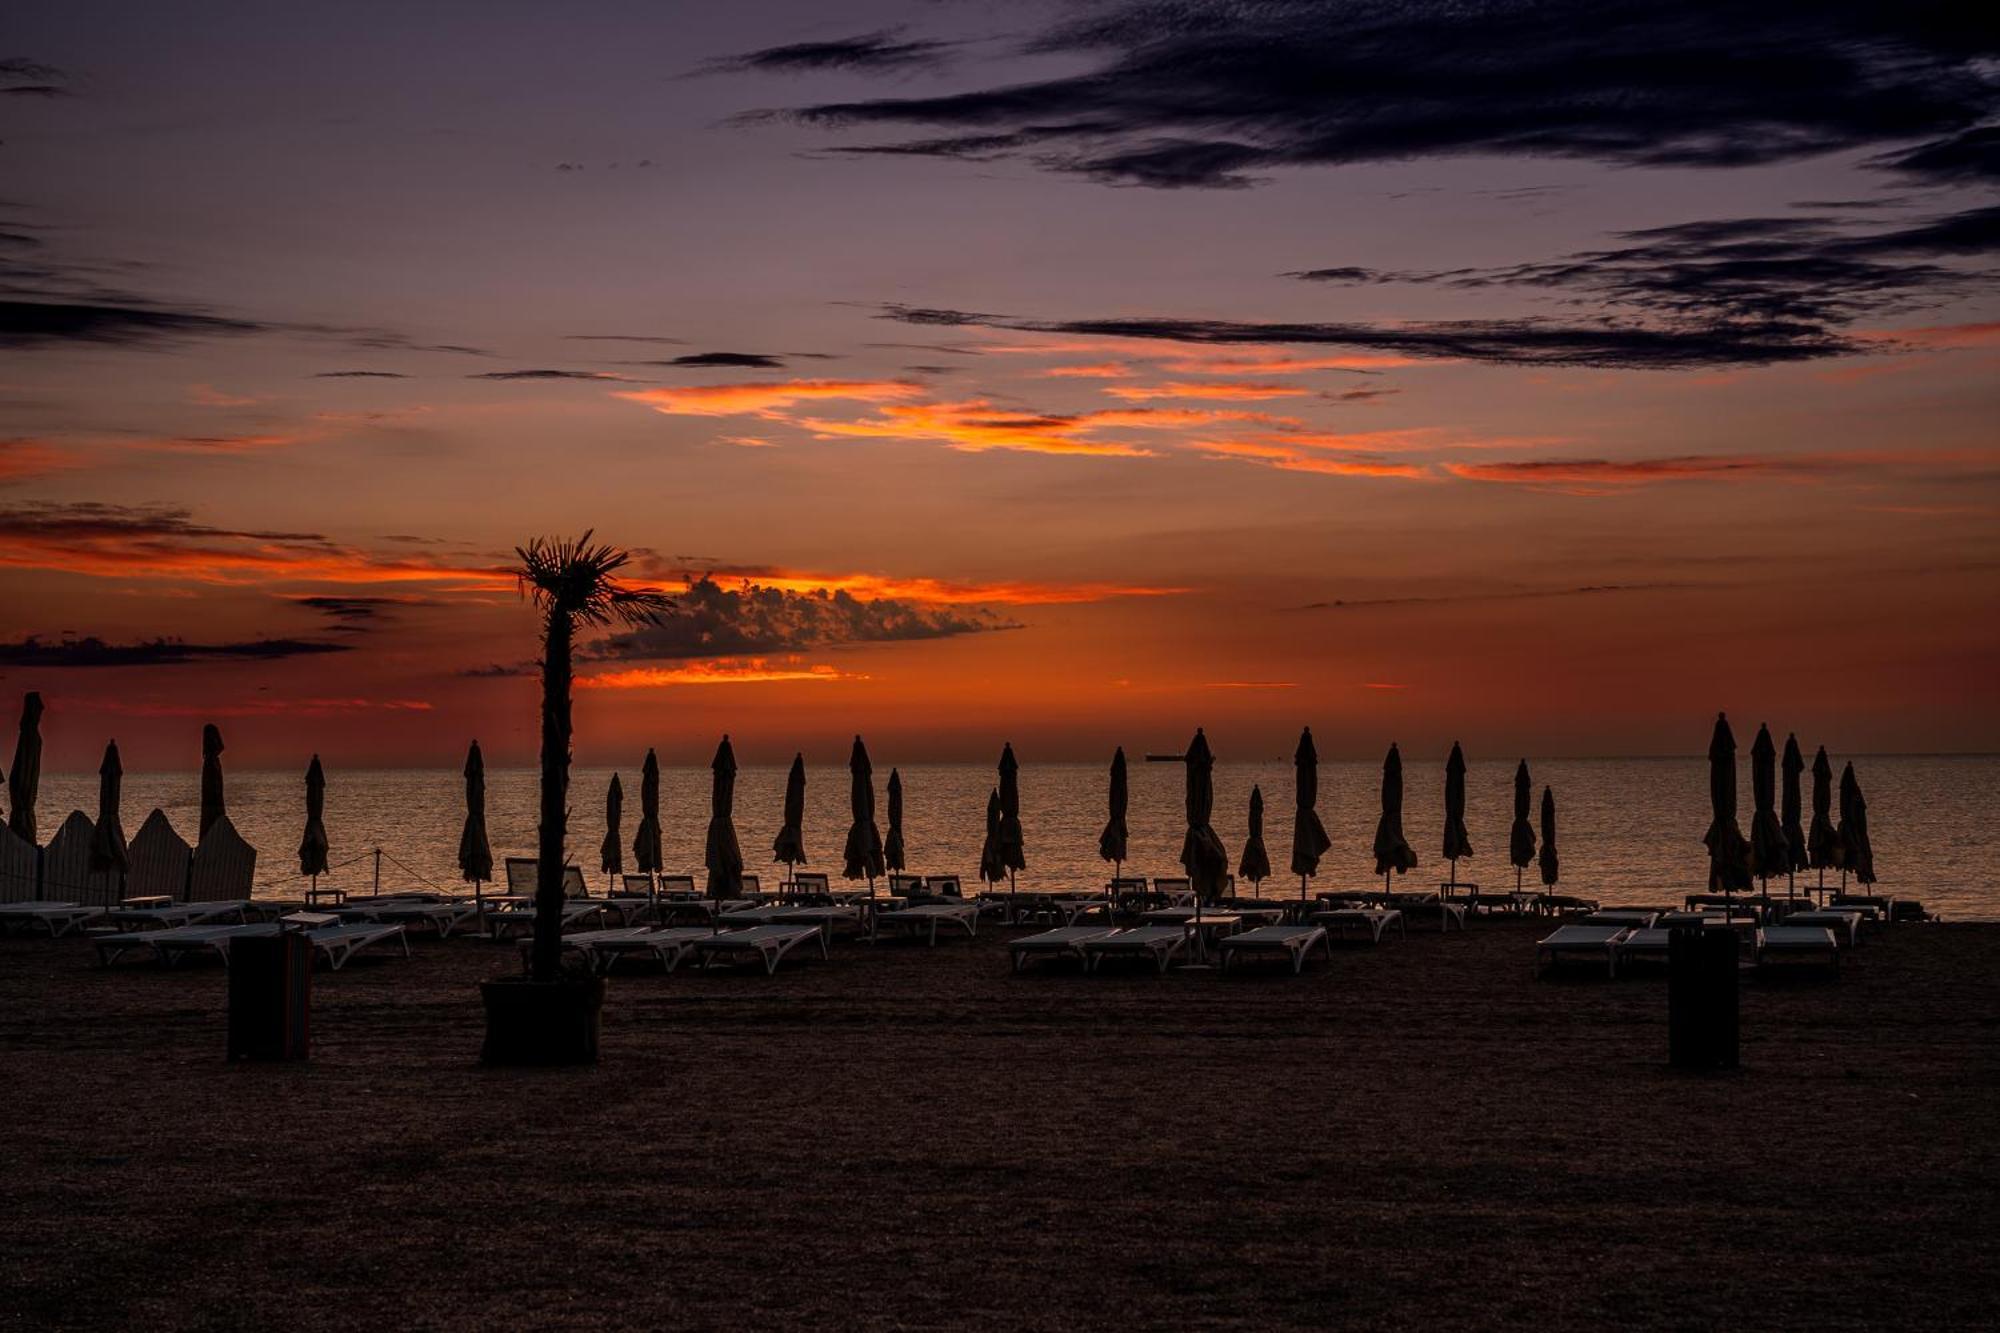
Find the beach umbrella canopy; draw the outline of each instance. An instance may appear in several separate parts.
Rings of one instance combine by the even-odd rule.
[[[997,788],[989,791],[989,799],[987,804],[985,834],[979,859],[979,873],[982,880],[994,884],[1007,878],[1007,869],[1000,849],[1001,809],[1000,798]]]
[[[1803,825],[1801,776],[1805,766],[1800,748],[1793,734],[1789,734],[1782,758],[1783,784],[1781,802],[1781,824],[1787,845],[1786,866],[1788,874],[1808,867],[1807,840]]]
[[[738,769],[729,738],[724,734],[712,761],[711,818],[707,828],[704,863],[708,872],[707,892],[711,898],[721,899],[739,896],[742,890],[743,862],[737,834],[733,824],[734,787]]]
[[[1454,741],[1445,769],[1443,857],[1451,861],[1473,855],[1473,848],[1464,824],[1466,765],[1460,744]]]
[[[660,818],[660,782],[659,767],[655,751],[649,747],[642,768],[641,793],[641,817],[635,833],[633,848],[635,870],[642,874],[657,874],[663,870],[663,842]]]
[[[804,814],[806,775],[802,754],[796,754],[788,775],[783,806],[783,824],[773,843],[774,861],[784,863],[790,866],[807,862],[802,829]]]
[[[999,781],[998,791],[1000,802],[999,849],[1003,865],[1010,871],[1025,870],[1024,833],[1020,816],[1020,799],[1018,777],[1019,766],[1010,743],[1005,743],[998,765]]]
[[[1219,898],[1229,867],[1228,853],[1211,825],[1214,798],[1213,783],[1214,758],[1202,730],[1198,729],[1185,754],[1185,810],[1187,825],[1180,861],[1200,902],[1214,902]]]
[[[37,836],[36,806],[38,795],[42,747],[40,728],[44,705],[39,692],[28,692],[24,699],[15,750],[7,778],[10,795],[8,827],[26,842],[35,843]]]
[[[1751,828],[1752,865],[1756,876],[1764,879],[1787,873],[1790,867],[1789,845],[1777,813],[1777,750],[1767,725],[1760,725],[1759,733],[1753,742],[1752,753],[1753,814]]]
[[[1381,791],[1381,812],[1373,845],[1377,874],[1404,873],[1418,865],[1418,859],[1408,844],[1402,828],[1403,789],[1402,767],[1398,748],[1393,742],[1384,761]]]
[[[1540,810],[1541,844],[1538,856],[1540,874],[1543,885],[1552,887],[1558,883],[1560,871],[1556,829],[1556,807],[1551,788],[1545,786]]]
[[[623,860],[622,819],[623,794],[621,777],[615,772],[611,778],[606,797],[606,835],[600,847],[600,868],[607,875],[622,874]]]
[[[122,783],[122,767],[116,743],[112,741],[107,746],[99,769],[100,783],[98,811],[89,852],[89,868],[94,873],[125,872],[129,861],[127,842],[120,821],[119,809]]]
[[[1254,785],[1249,801],[1248,832],[1238,867],[1239,877],[1254,884],[1271,875],[1271,867],[1264,839],[1264,800],[1259,786]]]
[[[1127,763],[1123,750],[1119,746],[1110,765],[1108,787],[1108,819],[1099,839],[1099,853],[1102,860],[1120,863],[1127,859],[1129,836],[1127,821],[1129,798]]]
[[[1719,712],[1708,753],[1712,820],[1703,840],[1710,854],[1710,889],[1727,892],[1748,891],[1751,881],[1750,846],[1741,831],[1736,819],[1736,780],[1735,763],[1736,745],[1725,715]]]
[[[886,870],[898,872],[905,870],[906,853],[903,828],[903,787],[898,770],[893,767],[887,785],[887,828],[883,844],[883,861]]]
[[[1524,759],[1518,763],[1514,781],[1513,819],[1510,830],[1509,861],[1515,868],[1524,869],[1533,862],[1535,854],[1535,834],[1529,821],[1532,796],[1532,785],[1528,767]]]
[[[1318,790],[1318,756],[1309,728],[1304,728],[1295,753],[1295,814],[1290,868],[1292,872],[1301,876],[1303,897],[1303,879],[1317,873],[1319,860],[1332,845],[1316,809]]]
[[[487,833],[485,779],[483,757],[476,739],[470,746],[464,769],[466,815],[459,845],[458,862],[462,878],[477,884],[492,879],[493,860]]]
[[[315,754],[312,758],[305,776],[305,826],[298,852],[301,875],[316,876],[327,872],[329,845],[323,819],[324,813],[326,780],[319,757]]]
[[[875,823],[875,801],[872,783],[872,765],[861,737],[857,735],[852,748],[849,765],[851,777],[850,801],[852,820],[845,844],[843,876],[848,879],[865,878],[871,881],[884,873],[883,847],[880,833]]]
[[[226,814],[223,778],[220,759],[224,746],[219,730],[214,724],[205,724],[202,739],[202,764],[200,776],[200,798],[197,842],[206,835],[210,827]]]
[[[1825,749],[1820,746],[1811,769],[1813,777],[1812,802],[1813,812],[1807,847],[1809,865],[1817,870],[1841,868],[1843,848],[1831,816],[1832,792],[1832,770]]]
[[[1876,880],[1867,825],[1867,805],[1850,761],[1844,768],[1840,783],[1841,801],[1841,819],[1839,836],[1842,847],[1843,866],[1861,885],[1872,885]]]

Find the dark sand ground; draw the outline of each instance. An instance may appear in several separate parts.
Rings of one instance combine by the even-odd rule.
[[[491,1071],[474,1063],[482,1025],[474,982],[509,966],[514,950],[461,939],[315,978],[316,1057],[309,1066],[231,1066],[222,1061],[224,981],[216,968],[96,970],[82,942],[0,941],[0,1325],[146,1328],[1282,1325],[1768,1328],[1994,1327],[2000,1214],[2000,925],[1901,926],[1869,940],[1840,981],[1746,984],[1743,1071],[1687,1076],[1665,1068],[1665,981],[1532,980],[1532,925],[1476,923],[1471,933],[1350,948],[1304,976],[1009,976],[999,935],[938,946],[850,944],[778,975],[631,975],[612,982],[601,1066],[586,1071]]]

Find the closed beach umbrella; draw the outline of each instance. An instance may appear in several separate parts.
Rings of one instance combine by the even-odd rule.
[[[1000,863],[1006,868],[1010,897],[1010,917],[1014,917],[1012,898],[1015,887],[1015,872],[1025,869],[1024,832],[1020,816],[1019,765],[1009,742],[1004,744],[998,767],[999,822],[997,832]]]
[[[98,811],[90,846],[89,867],[94,874],[118,874],[121,883],[129,862],[127,842],[121,826],[119,810],[122,784],[122,767],[117,747],[115,741],[107,745],[99,770],[100,784]]]
[[[848,879],[867,878],[871,897],[874,893],[873,882],[884,870],[881,836],[875,822],[875,802],[872,781],[872,765],[861,737],[857,735],[852,748],[849,765],[851,777],[850,799],[852,820],[845,844],[843,876]]]
[[[1122,861],[1127,858],[1129,837],[1127,821],[1129,798],[1127,763],[1123,750],[1119,746],[1110,765],[1107,798],[1108,813],[1107,822],[1100,835],[1099,846],[1100,859],[1114,862],[1114,880],[1122,875]]]
[[[202,764],[200,776],[200,799],[197,843],[205,836],[211,826],[226,813],[223,777],[220,760],[224,747],[219,730],[214,724],[205,724],[202,739]]]
[[[903,787],[898,770],[893,766],[887,785],[887,827],[883,844],[883,861],[886,872],[901,872],[905,870],[906,852],[903,828]]]
[[[1248,832],[1239,863],[1238,876],[1260,887],[1262,879],[1270,876],[1271,868],[1264,838],[1264,800],[1259,786],[1254,785],[1249,801]]]
[[[33,844],[37,838],[36,806],[38,797],[42,744],[39,726],[45,708],[39,692],[29,692],[25,695],[19,726],[17,742],[7,779],[10,795],[8,827],[26,842]]]
[[[600,868],[608,876],[614,877],[622,874],[623,860],[622,815],[623,795],[621,777],[614,772],[607,790],[605,814],[607,832],[600,846]]]
[[[1843,863],[1843,849],[1831,815],[1832,791],[1832,770],[1825,749],[1820,746],[1811,769],[1813,777],[1812,800],[1813,813],[1807,843],[1809,865],[1818,871],[1818,889],[1823,895],[1825,870],[1830,868],[1839,869]]]
[[[315,891],[317,876],[327,871],[329,846],[323,820],[325,801],[325,777],[319,757],[315,754],[312,758],[305,776],[305,826],[298,851],[301,874],[311,878]]]
[[[1788,897],[1793,895],[1795,871],[1808,867],[1807,840],[1803,825],[1801,776],[1805,767],[1801,751],[1794,734],[1789,734],[1782,761],[1781,823],[1786,841],[1786,870],[1788,882]]]
[[[1552,887],[1558,883],[1560,871],[1556,829],[1556,807],[1551,788],[1545,786],[1540,810],[1541,844],[1538,857],[1541,880],[1545,886]]]
[[[1529,821],[1532,796],[1531,776],[1523,758],[1518,764],[1514,782],[1513,818],[1510,829],[1509,852],[1510,863],[1517,871],[1517,894],[1521,887],[1522,872],[1533,862],[1535,854],[1535,834]]]
[[[1712,820],[1703,840],[1710,854],[1710,892],[1720,889],[1726,894],[1750,888],[1750,848],[1737,823],[1736,802],[1735,742],[1725,715],[1719,713],[1708,752]]]
[[[1456,887],[1456,861],[1461,857],[1470,857],[1474,851],[1464,824],[1466,766],[1460,744],[1454,741],[1445,769],[1443,856],[1451,862],[1450,883]]]
[[[1860,885],[1873,885],[1876,879],[1867,824],[1867,805],[1850,761],[1844,768],[1841,780],[1841,820],[1839,836],[1842,847],[1843,883],[1847,874],[1852,873]]]
[[[1000,843],[1001,810],[998,789],[991,789],[986,809],[985,832],[979,859],[979,875],[983,882],[994,884],[1009,877],[1001,854]]]
[[[1767,725],[1761,725],[1752,747],[1753,810],[1751,829],[1752,862],[1755,873],[1763,883],[1763,890],[1768,893],[1768,878],[1789,869],[1789,847],[1776,810],[1777,791],[1777,751]]]
[[[1228,872],[1229,859],[1225,848],[1212,827],[1214,758],[1202,730],[1198,729],[1185,754],[1185,811],[1187,826],[1180,858],[1196,896],[1197,907],[1217,900]]]
[[[788,881],[792,875],[793,867],[807,861],[802,829],[804,815],[806,776],[802,754],[796,754],[788,775],[783,804],[783,824],[773,843],[774,861],[786,864]]]
[[[658,761],[654,750],[649,747],[642,768],[641,793],[641,817],[635,833],[633,848],[635,870],[639,873],[657,876],[663,869],[663,842],[660,818],[660,778]]]
[[[1376,873],[1383,875],[1387,893],[1390,873],[1403,874],[1418,865],[1418,859],[1408,844],[1402,828],[1403,782],[1399,749],[1393,742],[1384,761],[1381,791],[1381,811],[1373,846],[1376,862]]]
[[[466,814],[458,852],[458,864],[462,878],[475,884],[475,896],[479,898],[481,885],[492,878],[493,860],[487,833],[485,778],[482,753],[476,739],[469,748],[464,770]]]
[[[1318,790],[1318,756],[1309,728],[1304,728],[1295,753],[1295,813],[1290,870],[1300,876],[1301,900],[1306,898],[1308,879],[1317,873],[1319,861],[1332,844],[1316,809]]]
[[[743,862],[737,834],[733,824],[733,802],[737,767],[729,737],[724,734],[712,762],[711,818],[707,829],[704,862],[708,872],[707,893],[713,899],[738,897],[742,890]]]

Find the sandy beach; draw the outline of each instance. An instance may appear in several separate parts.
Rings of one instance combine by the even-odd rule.
[[[779,974],[635,975],[613,979],[599,1067],[547,1073],[480,1069],[477,980],[506,968],[514,951],[460,939],[315,978],[316,1058],[307,1066],[230,1066],[222,1060],[224,981],[219,968],[99,970],[81,941],[0,941],[0,1035],[8,1141],[0,1320],[17,1327],[1073,1326],[1107,1320],[1224,1325],[1774,1327],[1974,1326],[1992,1315],[2000,1140],[1993,1121],[2000,925],[1898,927],[1867,941],[1839,981],[1746,984],[1740,1074],[1687,1077],[1664,1067],[1664,980],[1531,979],[1532,925],[1478,922],[1470,933],[1348,948],[1305,975],[1009,976],[999,930],[946,946],[850,944]]]

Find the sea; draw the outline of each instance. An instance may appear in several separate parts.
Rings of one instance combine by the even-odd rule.
[[[1530,759],[1537,825],[1542,787],[1556,795],[1561,891],[1610,903],[1673,902],[1706,883],[1707,762],[1692,758]],[[1948,919],[2000,920],[2000,756],[1858,756],[1854,762],[1866,799],[1880,893],[1913,898]],[[432,887],[462,889],[455,856],[463,818],[463,779],[458,769],[329,770],[325,817],[333,868],[321,883],[357,892]],[[1021,889],[1095,889],[1112,870],[1096,853],[1106,813],[1106,764],[1029,764],[1019,773],[1027,868],[1017,877]],[[902,767],[909,870],[918,873],[957,873],[973,885],[994,769],[961,763]],[[259,850],[256,893],[268,897],[295,897],[303,887],[296,856],[303,820],[303,772],[239,771],[226,775],[227,809],[239,832]],[[1378,763],[1326,762],[1321,765],[1319,810],[1332,842],[1312,889],[1379,887],[1372,852],[1382,772]],[[1262,886],[1269,896],[1299,891],[1289,872],[1294,793],[1290,764],[1217,764],[1214,827],[1236,863],[1242,852],[1251,789],[1260,787],[1266,804],[1265,841],[1276,874]],[[1183,765],[1131,761],[1127,874],[1176,875],[1185,822]],[[1467,825],[1475,853],[1456,866],[1456,881],[1511,888],[1515,873],[1507,860],[1514,764],[1472,764],[1467,777]],[[662,819],[667,870],[701,875],[712,780],[707,767],[662,769]],[[1421,861],[1396,887],[1426,888],[1454,876],[1440,854],[1444,771],[1406,760],[1403,831]],[[850,815],[848,770],[830,765],[807,771],[806,866],[838,876]],[[747,870],[770,872],[771,843],[780,825],[785,767],[745,767],[736,780],[735,822]],[[487,773],[489,837],[495,857],[534,854],[537,775],[533,769],[492,768]],[[192,841],[198,809],[198,774],[191,770],[126,774],[121,814],[128,837],[156,806]],[[577,767],[571,774],[570,854],[598,886],[609,768]],[[98,779],[92,774],[45,774],[37,810],[45,840],[71,808],[95,813]],[[628,864],[640,793],[637,767],[620,770],[626,797],[621,841]],[[1741,828],[1749,832],[1750,786],[1747,761],[1739,776]],[[886,762],[875,773],[879,822],[886,817]],[[1808,870],[1797,877],[1801,890],[1819,877]]]

